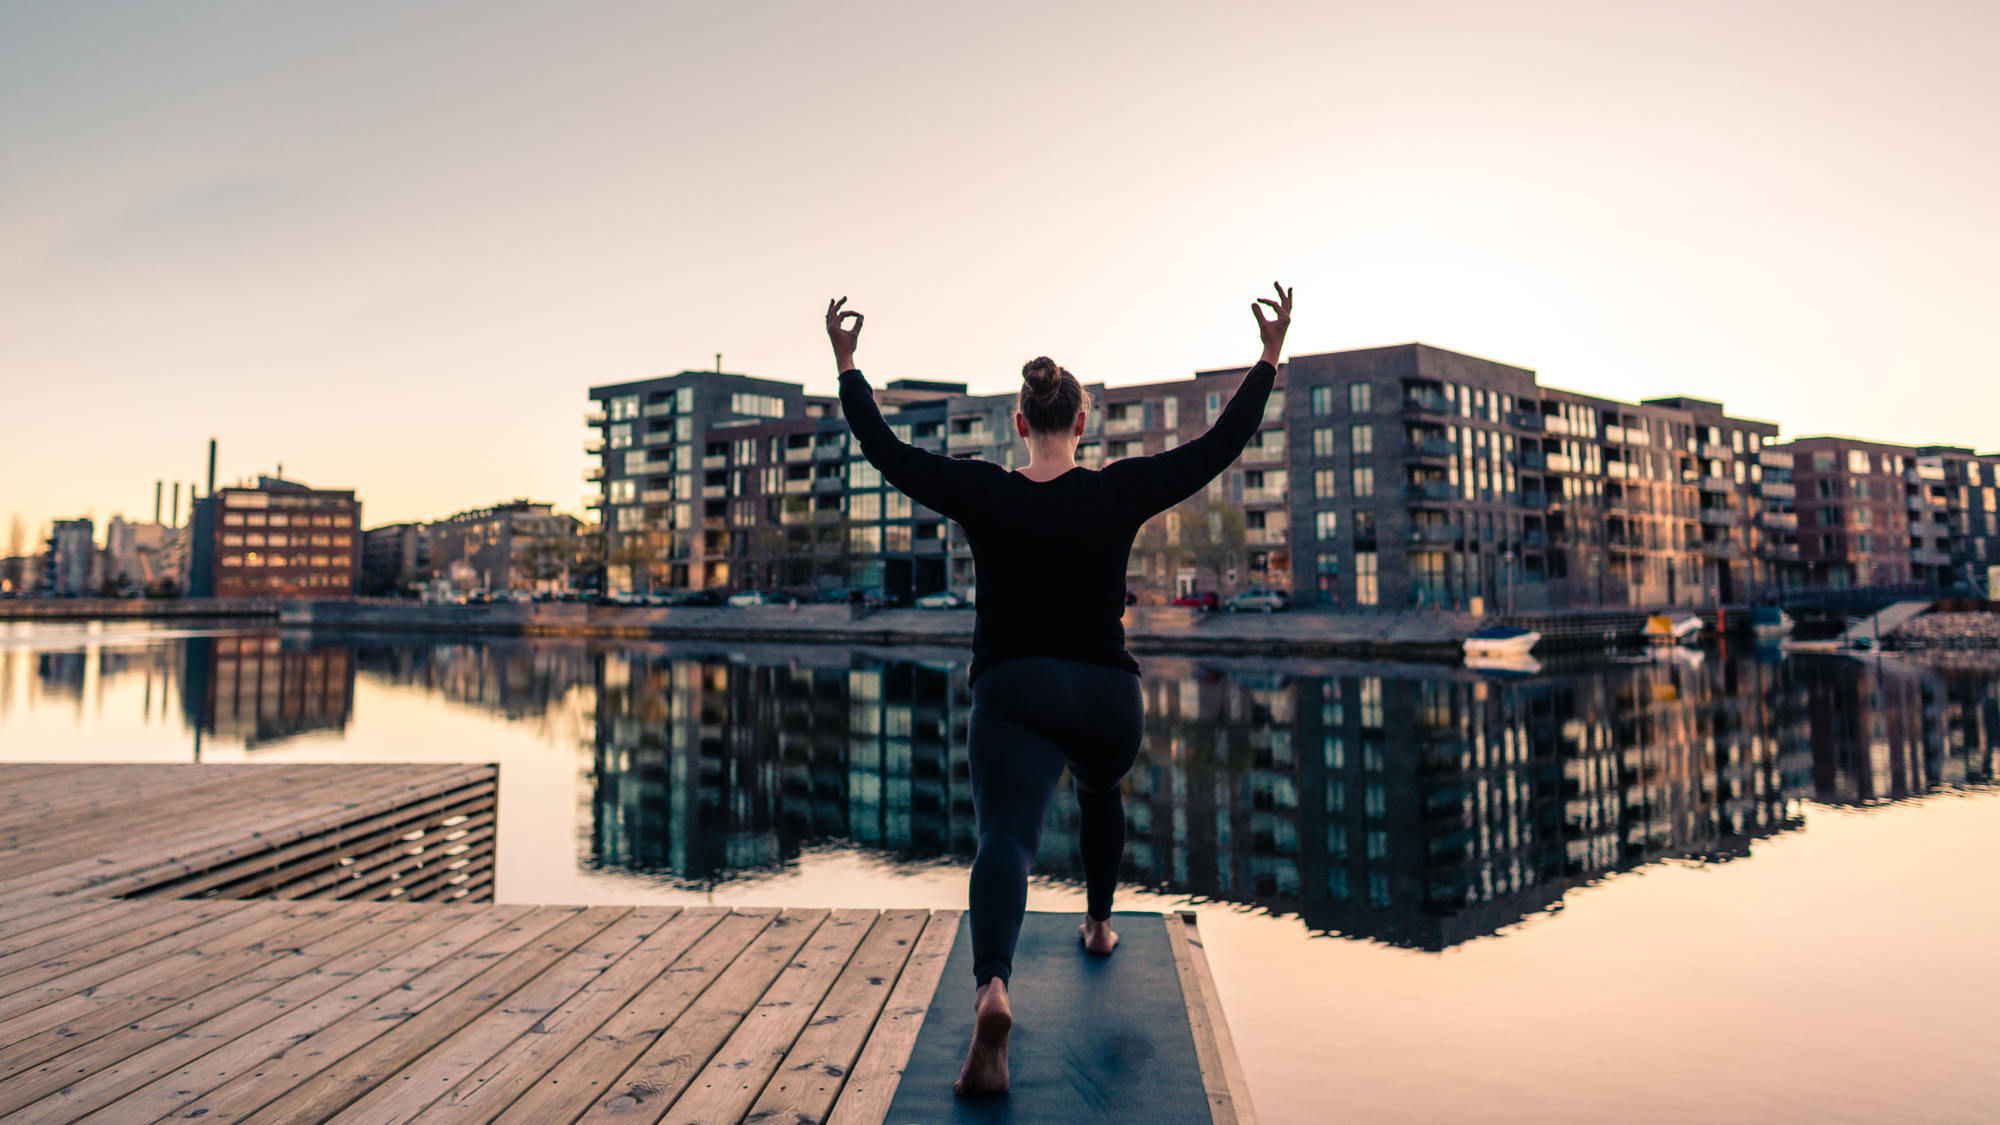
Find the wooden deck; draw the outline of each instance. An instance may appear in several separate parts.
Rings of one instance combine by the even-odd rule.
[[[0,1122],[465,1122],[882,1123],[961,923],[957,912],[493,905],[491,898],[492,767],[89,766],[0,766]],[[1193,918],[1168,926],[1214,1122],[1252,1121]],[[452,865],[487,842],[483,877]],[[289,888],[315,897],[270,897]]]

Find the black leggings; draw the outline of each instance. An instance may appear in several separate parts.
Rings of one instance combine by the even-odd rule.
[[[995,976],[1007,981],[1025,910],[1027,877],[1053,793],[1066,765],[1074,777],[1081,813],[1079,837],[1090,917],[1108,919],[1125,841],[1121,780],[1136,759],[1143,736],[1143,700],[1138,676],[1123,669],[1052,657],[1018,657],[987,668],[973,684],[967,743],[979,842],[970,877],[970,910],[975,980],[980,986]]]

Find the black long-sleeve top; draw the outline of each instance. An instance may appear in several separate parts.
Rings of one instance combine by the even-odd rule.
[[[1098,471],[1079,466],[1042,483],[988,461],[944,456],[899,441],[881,415],[865,377],[858,369],[843,370],[839,382],[843,413],[865,457],[893,487],[960,525],[973,552],[977,590],[970,682],[1002,659],[1034,655],[1060,657],[1137,671],[1138,665],[1124,647],[1125,578],[1130,549],[1146,520],[1198,492],[1238,457],[1259,426],[1277,370],[1262,360],[1249,371],[1209,432],[1165,452],[1115,461]]]

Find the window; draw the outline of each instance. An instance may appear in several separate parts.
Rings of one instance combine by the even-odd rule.
[[[1871,472],[1870,458],[1867,453],[1859,450],[1849,450],[1848,455],[1848,472],[1855,474],[1867,474]]]
[[[1378,577],[1378,556],[1376,552],[1367,551],[1355,553],[1355,602],[1360,605],[1377,605],[1379,598]]]
[[[1318,457],[1331,457],[1335,455],[1334,429],[1330,427],[1317,427],[1312,430],[1313,456]]]
[[[865,460],[858,458],[849,462],[847,470],[847,484],[850,489],[862,489],[879,487],[883,482],[879,470]]]
[[[1325,416],[1332,413],[1333,399],[1333,387],[1324,385],[1311,388],[1309,395],[1309,403],[1310,413],[1314,416]]]
[[[224,534],[222,538],[222,544],[226,547],[240,547],[244,545],[244,536],[241,534]]]
[[[1366,424],[1357,424],[1351,427],[1351,452],[1357,456],[1372,453],[1372,425]]]
[[[735,392],[730,395],[730,413],[761,417],[778,418],[785,416],[783,399],[777,396],[744,392]]]
[[[1353,535],[1357,545],[1365,544],[1372,545],[1376,538],[1376,525],[1375,514],[1372,510],[1360,509],[1352,512]]]
[[[1329,540],[1335,537],[1337,530],[1337,512],[1332,510],[1321,510],[1316,512],[1314,517],[1315,537],[1320,540]]]
[[[1339,569],[1339,555],[1332,553],[1321,552],[1315,555],[1315,573],[1324,578],[1338,577]]]
[[[879,553],[881,548],[880,526],[868,526],[866,527],[850,527],[849,532],[849,548],[858,553]]]
[[[246,552],[243,557],[243,565],[250,567],[262,567],[266,565],[266,560],[264,554],[257,552]]]
[[[222,565],[226,567],[236,567],[242,565],[242,559],[240,555],[224,555],[220,560]]]
[[[1349,386],[1349,409],[1351,413],[1366,413],[1372,411],[1372,386],[1367,383],[1356,383]]]
[[[1313,490],[1314,498],[1320,500],[1328,500],[1334,498],[1336,491],[1337,471],[1332,469],[1314,470],[1313,479]]]
[[[873,521],[881,518],[882,508],[882,497],[880,493],[872,492],[852,494],[848,499],[848,514],[852,519]]]
[[[610,425],[607,446],[612,449],[629,448],[633,443],[633,427],[629,422]]]
[[[1857,552],[1864,553],[1872,552],[1872,534],[1862,533],[1855,536],[1855,548]]]
[[[1374,468],[1366,466],[1360,466],[1352,469],[1352,477],[1351,494],[1357,498],[1368,498],[1374,496]]]
[[[614,397],[608,401],[608,418],[614,421],[636,418],[640,415],[639,397],[635,394]]]

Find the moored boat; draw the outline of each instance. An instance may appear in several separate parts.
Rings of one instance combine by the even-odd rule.
[[[1697,644],[1705,622],[1695,614],[1683,611],[1676,611],[1671,613],[1655,614],[1649,617],[1643,631],[1644,638],[1650,643],[1663,644]]]
[[[1462,644],[1466,657],[1513,657],[1526,656],[1541,637],[1539,633],[1514,626],[1496,625],[1483,628],[1467,637]]]
[[[1779,606],[1770,605],[1753,608],[1751,625],[1753,634],[1760,639],[1775,639],[1785,637],[1791,633],[1796,622]]]

